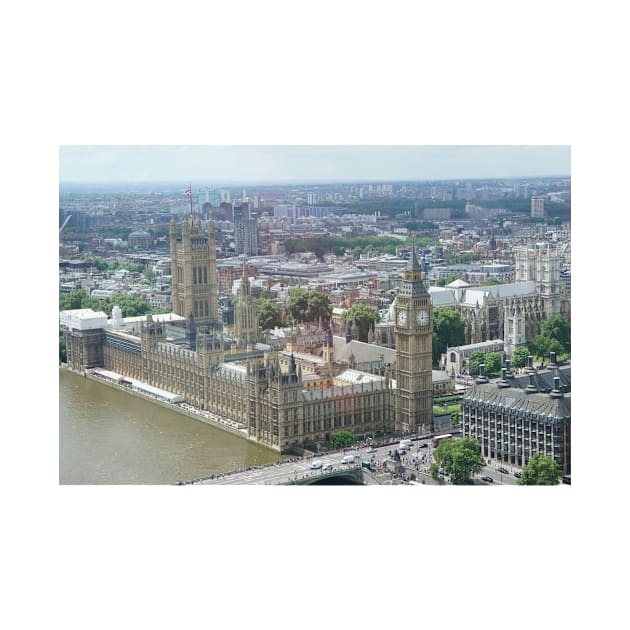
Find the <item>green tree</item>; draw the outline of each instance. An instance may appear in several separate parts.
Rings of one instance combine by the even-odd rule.
[[[433,333],[432,344],[433,360],[434,364],[438,363],[442,353],[446,352],[447,347],[453,347],[465,344],[465,321],[456,310],[449,308],[436,308],[433,312]]]
[[[430,466],[430,470],[431,476],[434,480],[438,480],[439,476],[439,468],[438,464],[434,463],[433,462]]]
[[[131,317],[148,314],[151,310],[151,307],[148,301],[134,296],[122,294],[116,294],[110,298],[106,307],[108,310],[108,315],[111,316],[111,310],[114,305],[118,305],[122,312],[122,317]]]
[[[359,340],[367,343],[370,328],[381,319],[378,311],[362,303],[356,303],[342,315],[344,321],[356,324],[359,330]]]
[[[554,352],[561,355],[564,351],[562,344],[557,340],[543,335],[537,335],[534,339],[528,346],[531,355],[544,359],[549,357],[550,352]]]
[[[499,353],[484,353],[480,351],[475,351],[470,354],[467,362],[468,372],[471,376],[475,376],[479,374],[479,366],[483,363],[485,366],[485,373],[490,376],[500,374],[502,365],[502,355]]]
[[[437,463],[451,476],[451,480],[454,485],[463,485],[470,481],[471,474],[480,472],[485,464],[484,459],[481,454],[481,445],[476,439],[469,437],[465,437],[457,440],[448,440],[440,442],[439,446],[434,450],[433,455]]]
[[[288,298],[286,304],[287,311],[290,317],[293,322],[301,322],[306,321],[306,315],[308,308],[308,292],[306,289],[298,288],[294,288],[289,291]]]
[[[145,272],[145,267],[143,264],[139,263],[131,263],[127,262],[129,263],[124,264],[123,268],[128,270],[128,271],[137,273],[141,273]]]
[[[353,433],[346,430],[341,430],[331,434],[331,441],[330,439],[331,448],[344,448],[350,446],[355,443],[356,439],[355,435]]]
[[[282,314],[281,307],[277,304],[270,300],[265,298],[258,298],[256,302],[258,319],[260,327],[264,330],[268,330],[282,326]]]
[[[571,349],[571,328],[570,323],[567,319],[560,315],[554,315],[541,323],[540,335],[555,340],[560,344],[565,352],[570,353]]]
[[[471,263],[477,260],[479,258],[478,257],[475,253],[471,252],[465,252],[458,256],[460,263],[463,263],[461,264]]]
[[[107,262],[103,259],[99,257],[95,257],[92,263],[98,270],[102,272],[106,270],[108,266]]]
[[[329,320],[332,314],[332,306],[330,302],[330,298],[328,294],[321,291],[315,290],[308,293],[308,304],[306,314],[307,321],[316,321],[321,318],[324,320]]]
[[[467,360],[467,366],[468,374],[472,376],[477,376],[479,373],[479,368],[481,364],[485,364],[486,358],[486,354],[480,351],[473,351],[469,356]]]
[[[493,376],[500,375],[503,362],[503,358],[501,353],[492,352],[486,354],[486,374]]]
[[[444,287],[454,281],[458,279],[459,276],[455,274],[451,274],[446,278],[442,278],[437,280],[435,284],[440,287]]]
[[[492,286],[504,284],[504,282],[496,278],[490,277],[479,286]]]
[[[517,485],[557,485],[563,473],[561,467],[552,457],[536,453],[523,468],[521,477],[517,481]]]
[[[527,365],[528,361],[529,351],[527,347],[523,346],[518,346],[514,351],[512,355],[511,362],[511,366],[516,367],[523,367]]]
[[[87,296],[86,292],[82,289],[67,293],[59,293],[59,311],[68,310],[72,310],[82,308],[82,302]]]

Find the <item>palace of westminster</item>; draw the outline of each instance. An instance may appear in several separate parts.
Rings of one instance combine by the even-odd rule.
[[[351,353],[340,357],[339,337],[333,339],[332,322],[322,322],[308,334],[294,330],[281,341],[260,329],[245,262],[231,331],[224,328],[218,305],[218,289],[214,227],[210,220],[205,228],[200,216],[192,213],[184,218],[179,229],[174,217],[170,225],[170,241],[173,313],[122,319],[119,307],[114,307],[111,320],[103,313],[85,309],[61,312],[59,320],[65,332],[68,367],[81,371],[99,368],[174,394],[197,408],[231,419],[244,428],[247,438],[281,452],[330,440],[331,433],[343,429],[360,435],[387,432],[401,434],[427,434],[438,429],[433,418],[432,396],[436,391],[436,372],[432,370],[433,296],[425,286],[421,264],[412,250],[391,310],[395,349],[372,345],[376,356],[389,358],[387,367],[364,369]],[[541,319],[561,310],[559,304],[546,313],[552,300],[536,300],[542,309],[534,316]],[[519,325],[516,306],[506,316],[510,326]],[[345,342],[350,343],[353,335],[348,329]],[[495,457],[495,452],[485,448],[483,453]]]

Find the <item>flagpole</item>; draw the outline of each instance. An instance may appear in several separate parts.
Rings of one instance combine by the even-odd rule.
[[[192,218],[193,210],[192,191],[191,185],[192,184],[189,184],[190,196],[190,214]]]

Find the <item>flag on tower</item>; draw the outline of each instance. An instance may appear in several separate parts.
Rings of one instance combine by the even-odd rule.
[[[191,192],[191,187],[190,184],[184,193],[184,197],[188,197],[190,196],[192,191]]]

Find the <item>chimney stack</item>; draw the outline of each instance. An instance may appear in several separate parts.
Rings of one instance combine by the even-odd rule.
[[[507,358],[505,362],[506,370],[506,378],[512,380],[510,379],[514,379],[514,375],[511,370],[510,367],[511,361]]]
[[[529,383],[525,390],[527,394],[535,393],[538,391],[536,387],[535,382],[536,372],[534,371],[530,371],[529,374]]]
[[[560,384],[560,378],[556,375],[553,380],[554,380],[554,387],[550,393],[550,397],[554,399],[561,398],[565,397]]]
[[[497,386],[500,388],[505,388],[510,386],[510,384],[508,380],[507,379],[507,368],[503,366],[502,371],[502,378],[497,382]]]
[[[488,380],[485,374],[485,364],[480,364],[479,369],[479,376],[476,378],[475,383],[477,384],[481,384],[488,383]]]

